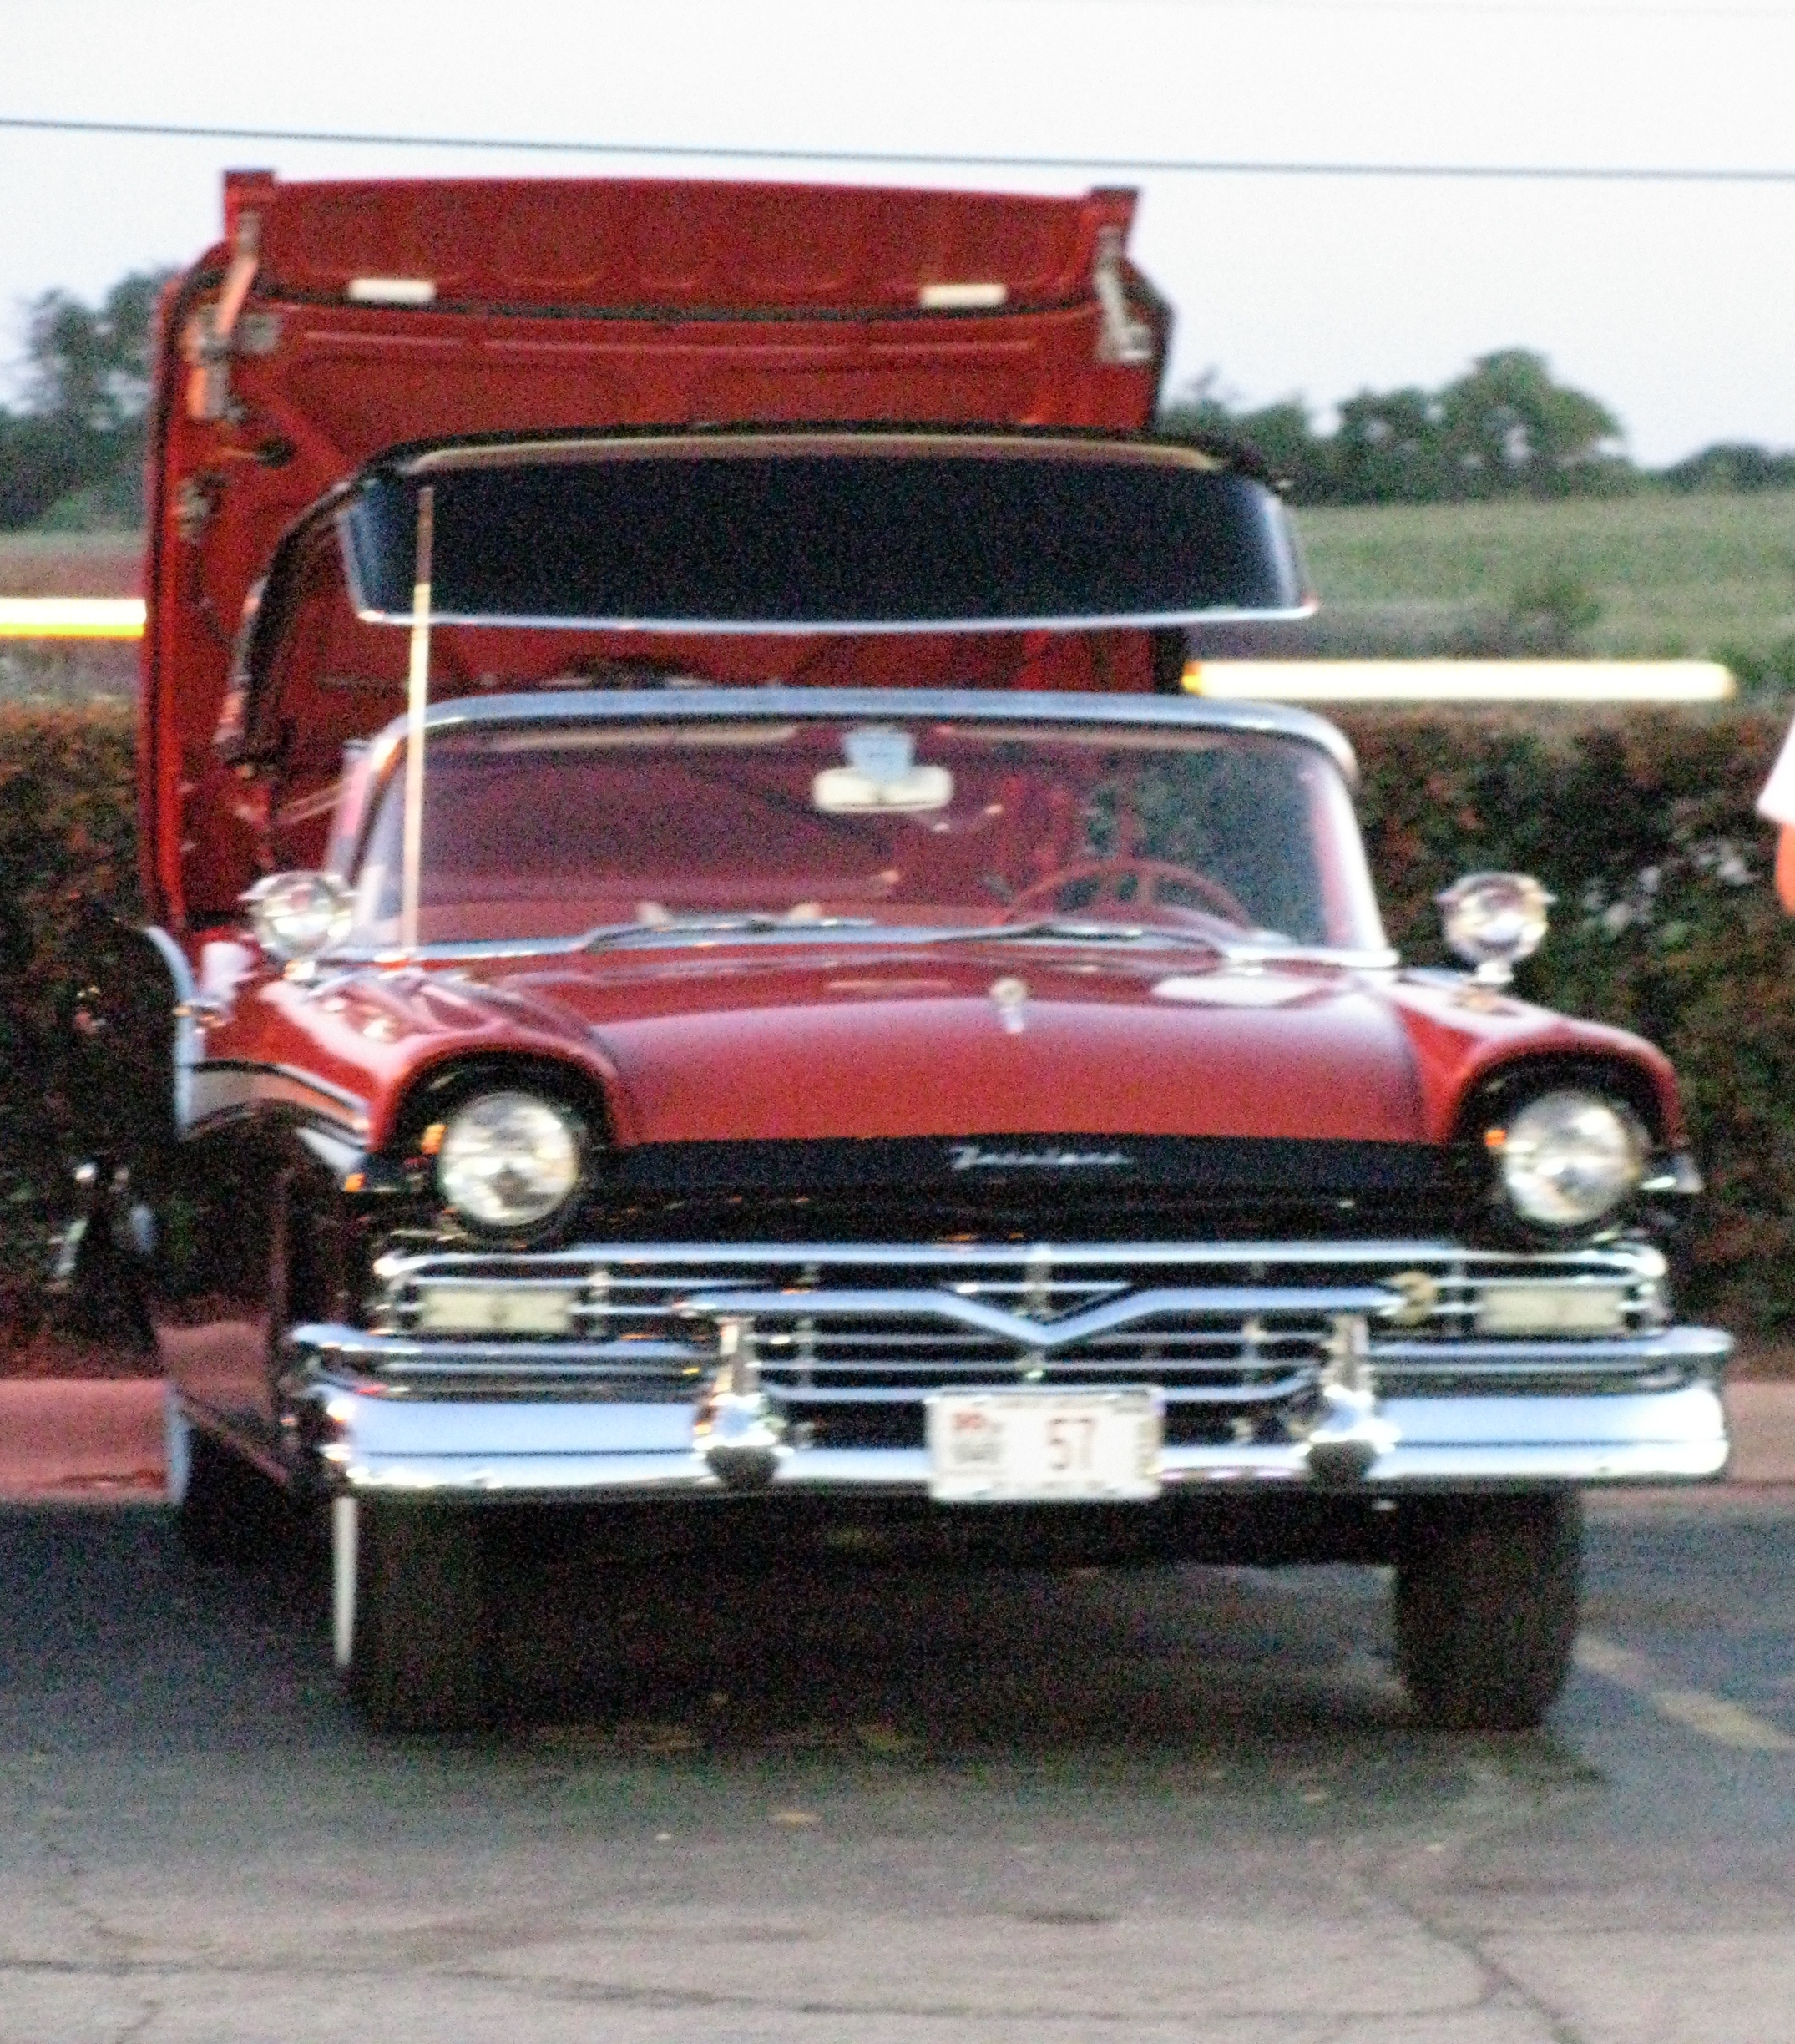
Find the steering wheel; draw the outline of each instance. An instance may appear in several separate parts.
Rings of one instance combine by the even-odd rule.
[[[1002,919],[1009,923],[1059,909],[1059,897],[1070,886],[1093,883],[1091,892],[1074,913],[1098,912],[1128,921],[1157,910],[1176,913],[1187,903],[1162,898],[1162,893],[1185,893],[1196,895],[1210,912],[1241,928],[1251,928],[1252,918],[1227,888],[1207,875],[1168,861],[1130,857],[1115,857],[1074,862],[1028,886],[1008,904]]]

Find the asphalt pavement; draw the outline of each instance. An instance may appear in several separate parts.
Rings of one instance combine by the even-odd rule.
[[[1064,1576],[879,1571],[840,1564],[746,1573],[697,1554],[633,1569],[579,1548],[520,1559],[507,1602],[513,1708],[500,1730],[457,1742],[372,1738],[340,1700],[329,1668],[316,1561],[245,1574],[186,1561],[160,1504],[0,1508],[0,2039],[4,2044],[415,2038],[519,2044],[559,2039],[1222,2040],[1238,2044],[1610,2044],[1610,2040],[1767,2041],[1795,2036],[1795,1523],[1777,1492],[1734,1487],[1696,1508],[1671,1497],[1609,1500],[1591,1518],[1580,1665],[1543,1733],[1495,1739],[1422,1733],[1390,1673],[1387,1578],[1368,1570],[1104,1571]]]

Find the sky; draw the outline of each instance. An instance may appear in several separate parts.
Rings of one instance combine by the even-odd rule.
[[[1090,185],[1135,184],[1144,195],[1132,249],[1176,310],[1171,388],[1205,374],[1242,404],[1302,396],[1325,424],[1332,403],[1361,389],[1440,385],[1494,348],[1530,347],[1620,416],[1634,458],[1657,466],[1720,439],[1795,448],[1795,0],[6,0],[0,27],[0,116],[646,145],[1076,159],[1091,169],[829,164],[0,132],[0,397],[14,393],[25,305],[53,286],[94,300],[128,270],[187,261],[217,237],[222,169],[268,166],[284,176],[697,174],[1075,191]],[[1668,167],[1786,171],[1780,184],[1593,183],[1130,171],[1117,161]]]

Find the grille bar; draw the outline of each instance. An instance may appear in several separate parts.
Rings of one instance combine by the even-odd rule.
[[[936,1318],[1030,1347],[1055,1349],[1082,1342],[1092,1336],[1162,1317],[1239,1318],[1250,1315],[1284,1314],[1298,1317],[1383,1312],[1400,1303],[1397,1295],[1381,1287],[1332,1288],[1153,1288],[1057,1320],[1040,1321],[1004,1312],[952,1290],[893,1289],[698,1293],[675,1309],[684,1318],[708,1321],[724,1317],[749,1318],[756,1323],[835,1317],[877,1321]]]
[[[377,1371],[397,1379],[506,1373],[518,1380],[659,1381],[671,1396],[715,1362],[720,1322],[733,1318],[770,1394],[794,1409],[915,1406],[932,1389],[1041,1382],[1158,1386],[1171,1403],[1219,1409],[1312,1404],[1341,1315],[1363,1317],[1372,1333],[1369,1363],[1382,1394],[1625,1389],[1665,1369],[1650,1338],[1664,1320],[1662,1258],[1646,1244],[1623,1242],[1542,1253],[1469,1249],[1449,1242],[1321,1242],[590,1244],[541,1252],[458,1251],[387,1255],[377,1263],[369,1325],[388,1340]],[[1626,1324],[1616,1333],[1499,1338],[1474,1334],[1480,1298],[1519,1286],[1621,1290]],[[457,1298],[471,1318],[492,1288],[564,1298],[570,1339],[457,1329]]]

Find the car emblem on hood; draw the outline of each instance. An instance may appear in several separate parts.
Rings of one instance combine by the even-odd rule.
[[[964,1141],[949,1145],[949,1163],[953,1171],[1034,1169],[1123,1169],[1133,1163],[1130,1156],[1118,1150],[1090,1151],[1046,1146],[1029,1149],[987,1149],[976,1142]]]
[[[1025,982],[1019,978],[1006,976],[995,980],[989,989],[989,996],[997,1009],[1001,1025],[1007,1034],[1022,1035],[1026,1024],[1025,1010],[1029,997],[1029,989]]]

